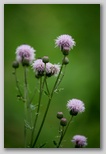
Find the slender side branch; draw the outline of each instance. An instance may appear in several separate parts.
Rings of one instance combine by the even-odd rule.
[[[62,144],[61,143],[62,137],[63,139],[64,130],[64,126],[62,126],[62,129],[60,139],[58,145]]]
[[[65,74],[66,69],[66,65],[65,65],[63,74],[62,75],[58,82],[58,83],[55,89],[57,89],[62,81]]]
[[[57,146],[57,148],[59,148],[64,136],[65,136],[65,134],[68,128],[70,123],[72,120],[73,116],[72,115],[66,127],[66,129],[65,129],[63,134],[61,135],[60,140]]]
[[[50,92],[48,87],[47,80],[45,80],[46,90],[47,88],[48,95],[50,95]]]
[[[60,70],[60,71],[54,85],[50,96],[48,102],[45,112],[42,122],[37,135],[34,142],[32,146],[33,149],[34,147],[35,146],[40,134],[44,124],[48,110],[53,96],[54,91],[58,82],[60,76],[63,68],[63,64],[62,63]]]
[[[29,145],[32,145],[34,134],[34,133],[36,126],[38,118],[40,107],[42,95],[45,81],[46,80],[46,76],[44,76],[43,84],[42,81],[42,76],[40,79],[40,91],[38,104],[37,113],[35,118],[34,125],[32,132],[31,139],[31,144]]]
[[[34,98],[37,91],[37,87],[35,87],[33,94],[30,100],[29,99],[29,104],[31,104]]]
[[[24,98],[23,97],[23,96],[19,86],[19,82],[17,78],[17,73],[15,68],[14,76],[15,75],[16,86],[18,90],[20,97]]]
[[[39,113],[40,106],[42,94],[42,76],[40,79],[40,89],[39,98],[37,111],[35,119],[33,128],[31,138],[31,145],[32,145],[34,133],[37,121]]]

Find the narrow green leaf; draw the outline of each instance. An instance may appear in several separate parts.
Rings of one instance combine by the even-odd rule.
[[[43,144],[38,148],[41,148],[45,146],[47,144],[45,143]]]
[[[53,141],[54,145],[57,145],[57,143],[54,139]]]

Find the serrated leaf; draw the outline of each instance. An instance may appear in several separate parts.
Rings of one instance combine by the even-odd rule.
[[[29,125],[28,121],[24,120],[25,126],[26,128],[32,130],[33,128]]]
[[[54,91],[55,93],[59,93],[59,92],[64,90],[64,88],[58,88],[60,89],[55,89]]]
[[[30,108],[31,110],[35,110],[37,105],[30,104]]]

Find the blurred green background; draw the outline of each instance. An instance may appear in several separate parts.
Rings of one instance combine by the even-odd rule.
[[[60,86],[65,89],[59,93],[54,95],[43,130],[38,141],[38,145],[47,142],[45,148],[54,148],[53,142],[58,134],[59,121],[56,117],[57,111],[62,111],[68,120],[70,116],[66,108],[67,101],[70,99],[75,98],[82,100],[85,104],[86,109],[85,112],[75,117],[66,134],[62,143],[64,148],[70,148],[74,146],[70,141],[74,135],[78,134],[85,135],[88,139],[88,144],[87,148],[100,148],[100,5],[98,4],[31,4],[5,4],[4,7],[4,102],[4,148],[17,148],[24,147],[24,126],[23,122],[24,118],[24,107],[22,102],[17,99],[17,94],[14,77],[12,73],[13,69],[11,66],[12,62],[15,58],[15,51],[18,46],[25,43],[30,45],[36,49],[36,57],[41,57],[45,55],[49,56],[51,62],[56,63],[60,62],[63,57],[62,53],[60,52],[59,48],[55,48],[54,40],[58,36],[62,34],[69,34],[74,38],[76,42],[76,46],[71,51],[69,55],[70,62],[67,66],[66,74]],[[34,76],[33,70],[29,68],[28,74],[28,78],[29,88],[32,92],[37,81]],[[43,98],[40,115],[40,120],[43,116],[44,112],[47,101],[47,97],[43,95]],[[22,87],[23,85],[23,70],[21,66],[17,73]],[[55,77],[53,77],[48,80],[49,87],[52,87],[53,82],[55,81]],[[36,96],[34,100],[36,103]]]

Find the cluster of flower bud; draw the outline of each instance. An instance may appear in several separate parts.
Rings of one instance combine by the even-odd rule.
[[[67,119],[63,117],[63,112],[57,112],[57,118],[60,119],[60,125],[62,126],[66,126],[67,124]]]

